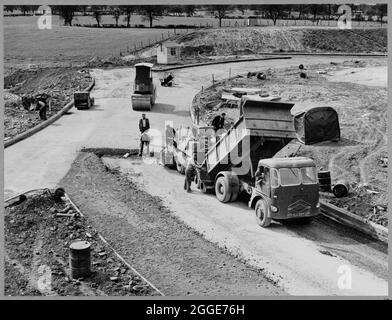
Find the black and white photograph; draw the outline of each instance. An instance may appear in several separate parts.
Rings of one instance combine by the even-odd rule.
[[[4,173],[4,240],[0,250],[4,264],[4,297],[118,297],[156,299],[164,297],[191,298],[307,298],[388,297],[388,107],[388,6],[386,2],[291,2],[281,3],[255,1],[248,3],[145,3],[69,4],[3,5],[2,18],[3,59]],[[218,311],[238,315],[242,310],[233,306]],[[159,315],[167,311],[154,306],[145,313]],[[219,314],[211,306],[204,314]]]

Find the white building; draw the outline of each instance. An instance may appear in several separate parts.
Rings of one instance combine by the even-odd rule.
[[[157,49],[157,63],[160,64],[175,64],[179,62],[181,53],[181,45],[175,42],[167,42],[160,44]]]

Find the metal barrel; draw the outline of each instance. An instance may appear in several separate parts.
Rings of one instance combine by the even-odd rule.
[[[340,180],[333,186],[332,191],[334,195],[338,198],[347,196],[349,192],[349,184],[348,182],[344,180]]]
[[[91,250],[90,252],[91,244],[86,241],[76,241],[70,244],[69,251],[69,260],[71,273],[71,277],[75,279],[89,277],[91,270]]]
[[[319,190],[325,192],[331,192],[331,178],[330,171],[319,171],[318,174],[319,186]]]

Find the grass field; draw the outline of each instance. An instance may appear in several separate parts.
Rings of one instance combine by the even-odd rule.
[[[151,41],[152,42],[162,39],[162,33],[166,39],[168,36],[168,30],[173,35],[173,30],[159,29],[117,29],[119,30],[76,27],[69,27],[59,26],[54,19],[52,30],[40,30],[37,25],[35,17],[13,17],[4,19],[4,28],[5,68],[17,64],[39,63],[80,62],[85,62],[94,57],[104,57],[112,55],[119,55],[120,51],[125,52],[129,49],[133,49],[135,45],[140,47],[142,41],[144,46]]]

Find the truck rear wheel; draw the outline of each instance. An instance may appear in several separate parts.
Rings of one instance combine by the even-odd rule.
[[[224,203],[229,202],[231,197],[231,193],[230,186],[229,182],[227,178],[223,176],[221,176],[216,180],[215,187],[215,193],[218,200]]]
[[[272,218],[268,217],[268,210],[266,204],[264,200],[261,199],[257,201],[255,208],[256,220],[258,224],[262,227],[266,228],[267,227],[271,224],[271,219]]]

